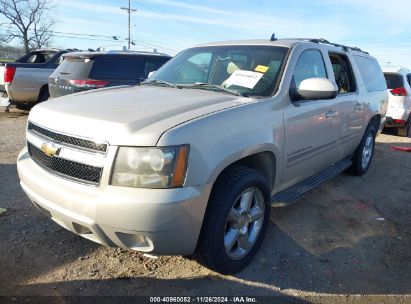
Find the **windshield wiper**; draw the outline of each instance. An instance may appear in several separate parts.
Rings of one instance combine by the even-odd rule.
[[[153,85],[165,85],[170,87],[179,88],[178,86],[172,83],[166,81],[160,80],[147,80],[145,81],[140,83],[140,85],[144,85],[148,84]]]
[[[245,93],[232,90],[229,89],[221,86],[208,83],[196,82],[198,83],[188,84],[177,84],[177,87],[182,88],[188,88],[207,89],[215,89],[219,91],[229,93],[237,96],[248,97],[248,94]]]

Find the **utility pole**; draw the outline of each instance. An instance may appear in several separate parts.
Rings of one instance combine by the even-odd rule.
[[[130,51],[131,43],[131,13],[136,12],[137,12],[137,9],[132,9],[131,6],[131,0],[128,0],[128,8],[122,7],[121,6],[121,10],[125,10],[128,14],[128,48]]]

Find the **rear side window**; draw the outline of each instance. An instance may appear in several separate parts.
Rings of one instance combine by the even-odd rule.
[[[411,86],[411,74],[408,74],[407,77],[408,84]]]
[[[369,92],[386,90],[387,86],[380,66],[377,61],[371,58],[356,55],[354,57],[365,85]]]
[[[384,73],[384,75],[387,85],[388,89],[395,89],[397,88],[404,87],[403,78],[403,76],[399,74],[389,73]]]
[[[306,79],[311,78],[327,78],[327,75],[323,58],[319,50],[308,50],[303,52],[299,58],[296,66],[294,72],[293,79],[295,83],[295,87],[298,88],[301,82]]]

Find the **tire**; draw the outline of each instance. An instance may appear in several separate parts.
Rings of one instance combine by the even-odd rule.
[[[409,118],[406,124],[403,128],[397,128],[397,135],[400,136],[409,137],[411,134],[411,118]]]
[[[354,175],[361,176],[365,174],[368,170],[372,161],[374,155],[375,143],[375,139],[377,131],[374,125],[369,125],[366,130],[363,137],[352,158],[353,163],[352,164],[348,171]]]
[[[31,109],[35,104],[36,103],[17,103],[16,106],[17,109],[26,111],[30,111]]]
[[[269,222],[270,208],[270,188],[265,177],[257,171],[246,167],[234,166],[221,175],[217,180],[212,190],[206,211],[199,239],[193,258],[202,265],[214,271],[224,274],[229,274],[237,272],[249,264],[257,253],[263,240]],[[252,216],[254,213],[254,221]]]
[[[16,108],[21,110],[30,111],[32,107],[41,102],[48,100],[50,96],[49,93],[49,92],[47,87],[43,87],[40,91],[39,96],[37,102],[25,103],[20,103],[16,104]]]
[[[46,86],[42,88],[39,94],[38,100],[37,103],[38,103],[48,100],[50,96],[49,91],[47,86]]]

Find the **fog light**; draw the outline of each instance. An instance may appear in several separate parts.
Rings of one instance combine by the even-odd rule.
[[[148,252],[152,251],[154,248],[153,243],[149,237],[139,234],[132,234],[120,232],[116,232],[116,235],[123,244],[126,247],[130,249],[139,251]]]

